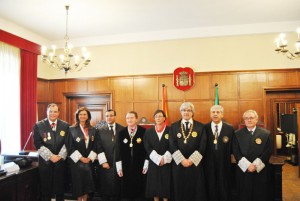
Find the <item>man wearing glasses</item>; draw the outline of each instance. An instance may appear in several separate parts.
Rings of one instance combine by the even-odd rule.
[[[171,125],[169,141],[170,145],[170,151],[174,160],[172,164],[172,169],[174,188],[174,195],[175,201],[206,201],[206,195],[204,181],[204,175],[202,163],[201,161],[206,147],[206,136],[204,126],[203,124],[193,119],[195,111],[194,105],[189,102],[184,102],[180,107],[181,119]]]
[[[269,131],[260,127],[256,125],[258,121],[258,116],[255,110],[248,110],[243,114],[243,118],[245,123],[245,127],[237,131],[233,143],[233,153],[237,162],[238,166],[236,170],[236,184],[238,192],[238,201],[264,201],[268,200],[268,185],[269,187],[268,179],[269,161],[272,151],[272,147],[271,136]]]
[[[102,125],[99,129],[100,140],[98,142],[98,156],[99,164],[103,167],[100,168],[98,178],[99,176],[98,182],[100,182],[100,187],[99,191],[103,201],[117,201],[119,196],[120,190],[119,178],[117,175],[114,156],[115,152],[115,144],[116,138],[119,133],[124,127],[116,122],[116,111],[110,109],[105,112],[105,118],[106,124]]]

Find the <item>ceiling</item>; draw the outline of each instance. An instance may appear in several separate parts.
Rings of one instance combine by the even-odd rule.
[[[0,19],[7,24],[24,28],[50,42],[62,41],[65,35],[66,29],[66,15],[65,4],[70,5],[68,30],[70,41],[74,41],[79,45],[94,45],[142,41],[175,39],[199,37],[206,37],[245,34],[250,34],[271,33],[293,31],[300,25],[300,0],[68,0],[0,0]]]

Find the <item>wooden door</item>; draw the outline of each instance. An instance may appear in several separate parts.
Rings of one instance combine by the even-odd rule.
[[[108,109],[112,108],[112,104],[111,102],[112,98],[112,94],[83,94],[85,95],[79,94],[67,94],[66,97],[66,121],[67,121],[72,125],[76,123],[75,117],[76,111],[81,107],[87,107],[91,113],[91,123],[94,127],[95,126],[97,122],[104,120],[105,120],[105,113]]]
[[[300,178],[300,103],[296,103],[297,115],[297,119],[298,135],[298,165],[299,169],[298,174],[298,178]]]

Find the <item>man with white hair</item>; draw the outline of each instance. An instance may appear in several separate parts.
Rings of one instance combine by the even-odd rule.
[[[233,143],[233,153],[237,161],[236,178],[237,182],[238,198],[239,201],[264,201],[268,200],[268,186],[270,185],[268,181],[269,169],[269,161],[272,151],[272,143],[270,131],[267,130],[256,125],[258,121],[258,116],[255,110],[248,110],[243,114],[243,118],[245,123],[245,127],[237,131]]]
[[[231,161],[232,145],[232,141],[234,134],[234,130],[232,126],[228,124],[223,121],[224,109],[221,105],[213,105],[210,110],[210,116],[212,121],[205,125],[205,129],[207,136],[207,143],[205,155],[204,160],[204,170],[206,179],[207,193],[209,201],[228,201],[232,200],[230,196],[231,179],[232,179],[231,169],[232,165]]]
[[[174,160],[172,164],[172,169],[174,188],[174,195],[175,201],[206,201],[206,196],[204,175],[202,163],[201,161],[203,157],[205,151],[206,141],[206,136],[204,126],[203,124],[193,119],[195,111],[193,104],[189,102],[185,102],[180,106],[180,110],[182,118],[176,122],[172,124],[169,133],[170,151]]]

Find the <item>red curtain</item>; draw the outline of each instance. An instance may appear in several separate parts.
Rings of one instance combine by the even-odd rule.
[[[37,55],[40,54],[40,45],[37,44],[17,36],[2,30],[0,30],[0,41],[12,45],[21,49],[21,58],[20,95],[20,126],[21,124],[20,132],[21,140],[20,149],[24,149],[23,148],[32,130],[33,126],[36,121],[36,110],[37,94],[36,96],[37,88]],[[26,150],[34,150],[32,135],[26,147]]]

